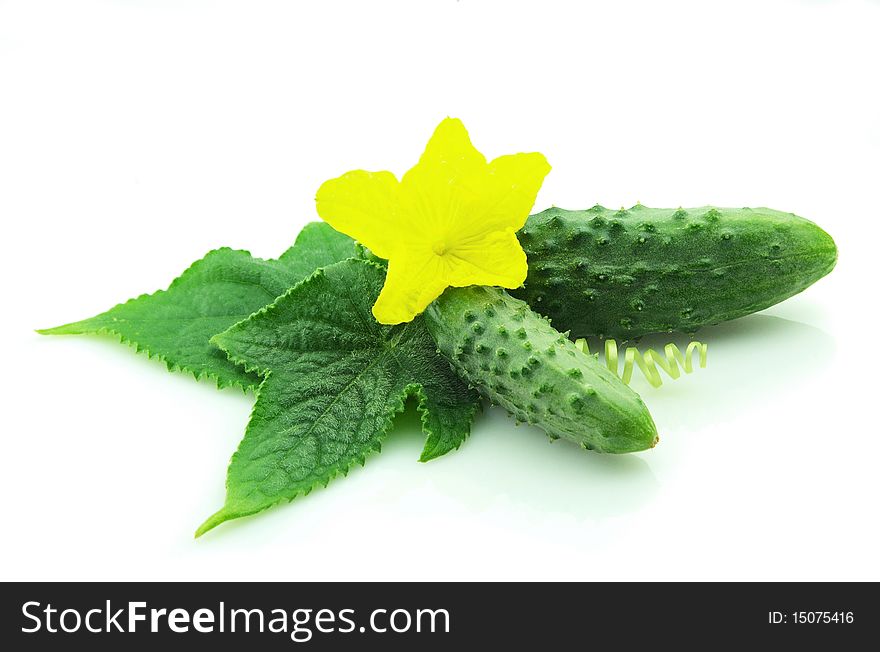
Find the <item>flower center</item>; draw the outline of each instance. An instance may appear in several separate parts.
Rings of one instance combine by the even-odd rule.
[[[433,252],[438,256],[442,256],[445,255],[449,248],[445,241],[440,241],[434,243],[432,247]]]

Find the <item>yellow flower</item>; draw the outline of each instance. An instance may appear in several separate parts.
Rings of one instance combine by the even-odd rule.
[[[318,215],[336,229],[358,240],[379,257],[389,260],[386,282],[372,310],[380,323],[395,324],[411,321],[449,286],[487,285],[514,288],[524,283],[527,271],[526,257],[514,233],[523,226],[550,165],[541,153],[523,153],[498,157],[489,163],[472,145],[462,121],[448,117],[437,127],[417,165],[410,169],[399,182],[391,172],[352,171],[322,184],[316,198]]]

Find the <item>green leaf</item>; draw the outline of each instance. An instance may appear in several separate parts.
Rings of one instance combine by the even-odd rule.
[[[218,387],[234,385],[247,389],[259,386],[260,378],[232,363],[225,354],[210,343],[210,338],[265,306],[320,267],[349,258],[356,253],[354,241],[323,223],[310,223],[301,231],[294,245],[277,260],[264,260],[252,257],[248,252],[224,248],[212,251],[191,266],[165,290],[132,299],[92,318],[37,332],[50,335],[91,334],[109,334],[166,363],[168,369],[189,372],[196,378],[209,377],[216,380]]]
[[[358,247],[353,239],[335,230],[324,222],[310,222],[302,229],[292,246],[279,257],[278,261],[291,275],[299,280],[303,280],[319,268],[327,266],[354,256]]]
[[[228,520],[247,516],[307,493],[348,470],[379,449],[397,413],[403,410],[407,396],[417,396],[427,441],[421,459],[429,460],[458,447],[468,434],[472,420],[480,404],[478,395],[454,374],[446,360],[440,356],[420,317],[407,324],[390,327],[377,324],[370,310],[384,282],[385,270],[369,261],[351,259],[322,269],[278,299],[275,303],[212,339],[235,361],[264,376],[246,433],[228,468],[226,504],[197,530],[196,537]]]

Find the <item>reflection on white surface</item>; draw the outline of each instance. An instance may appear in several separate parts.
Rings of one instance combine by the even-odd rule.
[[[466,508],[473,505],[486,510],[498,501],[506,502],[518,509],[532,511],[537,515],[558,512],[584,518],[600,518],[630,511],[649,499],[656,482],[647,463],[637,455],[622,456],[589,454],[577,446],[561,441],[551,443],[542,430],[524,424],[519,426],[499,408],[489,408],[476,422],[471,438],[458,451],[447,454],[448,460],[437,460],[424,465],[423,474],[430,475],[436,490],[456,499]],[[422,439],[416,420],[409,413],[392,434],[386,452],[395,451],[402,439]],[[410,460],[417,445],[414,441],[407,451]]]
[[[703,329],[696,338],[709,344],[709,365],[677,380],[665,378],[662,388],[653,388],[637,372],[631,386],[644,397],[662,436],[657,449],[634,455],[604,455],[586,452],[562,440],[551,444],[541,429],[523,424],[518,426],[499,408],[490,408],[477,418],[471,438],[457,451],[444,458],[427,464],[425,470],[436,490],[467,505],[488,509],[501,501],[520,511],[520,517],[540,519],[550,514],[566,515],[579,519],[601,519],[636,511],[651,501],[659,486],[652,469],[652,459],[666,447],[683,448],[689,441],[730,416],[792,390],[804,374],[821,374],[834,350],[831,338],[820,329],[792,320],[761,314]],[[423,438],[413,409],[402,415],[384,448],[385,458],[400,457],[399,464],[416,456]],[[660,350],[666,342],[687,343],[688,337],[676,334],[645,337],[638,345],[644,350],[652,347]]]
[[[661,437],[661,446],[666,437],[687,437],[688,432],[710,426],[754,404],[761,404],[793,389],[805,375],[822,375],[834,353],[834,341],[828,334],[811,325],[766,314],[758,314],[703,329],[694,336],[709,346],[707,367],[675,380],[665,380],[662,388],[652,388],[641,378],[635,378],[631,386],[641,394],[653,415]],[[644,339],[640,346],[660,348],[669,339],[665,336],[652,336]]]
[[[549,549],[565,555],[594,554],[615,556],[618,549],[639,555],[639,542],[685,560],[707,554],[696,549],[721,545],[720,541],[760,529],[772,533],[774,527],[809,528],[810,521],[791,509],[768,520],[761,503],[788,500],[789,488],[817,500],[807,487],[822,491],[823,476],[838,471],[817,466],[817,458],[830,465],[836,459],[815,452],[815,436],[804,432],[805,417],[791,412],[804,388],[824,384],[835,354],[834,340],[822,330],[796,319],[803,310],[808,320],[822,323],[824,317],[810,301],[781,306],[788,319],[764,313],[701,330],[695,337],[709,345],[708,365],[654,389],[636,372],[632,383],[650,409],[662,438],[657,448],[643,453],[619,456],[592,454],[562,440],[551,444],[542,430],[526,425],[517,426],[500,408],[490,408],[477,417],[471,437],[459,450],[424,465],[416,462],[424,440],[413,405],[400,415],[381,452],[323,489],[250,518],[233,521],[195,543],[189,538],[194,527],[222,501],[225,465],[242,434],[254,399],[233,389],[218,392],[207,382],[196,383],[105,338],[32,338],[33,355],[65,356],[72,374],[84,364],[118,380],[85,403],[70,396],[78,440],[53,439],[57,455],[89,465],[88,479],[74,472],[79,493],[104,497],[108,486],[124,488],[121,498],[147,522],[164,526],[142,530],[143,542],[203,577],[214,577],[213,561],[242,558],[259,549],[322,550],[343,557],[353,532],[372,531],[381,539],[366,545],[376,555],[383,536],[394,536],[399,545],[421,546],[427,537],[431,551],[464,545],[488,578],[519,576],[507,567],[520,552],[535,558],[519,570],[531,577],[578,577],[614,574],[616,568],[568,567],[541,556]],[[638,346],[659,349],[670,340],[683,347],[688,336],[677,334],[645,337]],[[296,564],[282,574],[291,578],[323,578],[322,569]],[[392,571],[394,578],[435,572],[412,561]],[[337,569],[339,576],[370,576],[353,557]],[[53,517],[71,533],[80,517],[58,510]],[[143,407],[144,430],[125,416]],[[51,392],[60,406],[66,396],[61,379]],[[77,535],[83,545],[93,546],[90,529]],[[162,468],[162,490],[157,498],[155,468]],[[88,416],[96,410],[115,410],[119,416]],[[850,522],[842,512],[833,518],[842,529]],[[499,541],[511,549],[496,560]],[[750,538],[736,543],[741,551],[754,544]],[[853,476],[851,485],[867,484],[865,477]],[[137,459],[123,454],[124,450],[137,450]],[[127,424],[119,431],[109,426],[112,422]],[[84,430],[91,417],[96,428]],[[650,571],[661,577],[663,566]],[[719,560],[715,572],[727,569]]]

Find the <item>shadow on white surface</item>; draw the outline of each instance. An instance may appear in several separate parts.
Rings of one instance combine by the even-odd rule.
[[[665,377],[662,388],[653,388],[637,373],[632,387],[644,397],[662,436],[658,448],[640,454],[620,456],[587,453],[564,441],[551,444],[541,430],[525,425],[517,426],[500,408],[488,408],[476,420],[471,437],[459,450],[424,465],[415,462],[424,442],[418,415],[411,404],[398,419],[379,456],[370,457],[366,469],[354,468],[347,479],[337,479],[329,487],[259,515],[224,524],[221,539],[232,542],[242,537],[267,542],[284,538],[301,527],[319,530],[328,503],[349,504],[353,516],[367,504],[386,503],[394,511],[418,513],[420,501],[448,503],[453,513],[483,514],[491,521],[517,520],[532,528],[553,527],[561,520],[572,525],[623,516],[644,508],[659,494],[665,472],[674,473],[696,438],[713,436],[712,426],[797,388],[800,377],[821,375],[834,352],[833,339],[817,327],[763,313],[701,330],[696,338],[709,344],[708,366],[674,381]],[[176,395],[215,394],[212,380],[196,383],[184,373],[169,374],[159,360],[150,361],[106,337],[64,337],[45,340],[88,348],[87,355],[110,355],[120,374],[154,374]],[[679,334],[644,337],[639,347],[660,349],[670,340],[682,345],[688,338]],[[236,403],[228,409],[238,412],[254,400],[232,387],[224,391],[222,401]],[[218,448],[214,465],[219,469],[234,449],[224,437]],[[216,498],[221,499],[222,477],[216,477]],[[202,514],[191,516],[194,529]],[[238,434],[229,433],[237,443]]]
[[[702,330],[696,338],[709,344],[708,366],[676,380],[665,378],[662,388],[653,388],[640,376],[633,379],[633,388],[643,396],[662,435],[658,448],[640,454],[620,456],[586,453],[566,442],[550,443],[542,431],[531,426],[518,426],[498,408],[488,408],[476,422],[471,438],[457,451],[429,464],[430,481],[438,491],[473,509],[489,510],[504,502],[524,518],[539,520],[549,516],[568,516],[577,520],[606,519],[642,509],[658,492],[660,483],[654,468],[676,467],[693,437],[713,437],[712,426],[796,389],[800,378],[824,373],[834,352],[833,339],[817,327],[761,313]],[[399,420],[385,447],[386,456],[412,457],[423,439],[416,416],[409,410]],[[644,338],[639,347],[661,349],[667,341],[686,342],[687,336],[661,335]]]
[[[640,393],[654,416],[663,444],[665,437],[682,437],[711,428],[715,424],[756,405],[763,405],[796,389],[802,380],[824,374],[834,355],[835,343],[832,337],[818,328],[801,322],[765,314],[757,314],[703,329],[694,338],[709,345],[707,368],[696,368],[693,373],[674,380],[665,378],[662,388],[652,388],[640,377],[634,380],[632,387]],[[670,337],[653,336],[640,343],[642,348],[652,347],[660,350]]]
[[[475,511],[491,508],[501,502],[521,512],[539,517],[553,513],[567,514],[581,518],[603,518],[632,511],[649,499],[656,482],[648,464],[639,455],[621,456],[589,454],[574,445],[561,441],[551,443],[542,430],[526,425],[518,425],[499,408],[487,408],[475,424],[471,437],[459,450],[423,466],[435,489]],[[423,439],[415,416],[408,412],[389,438],[388,453],[399,447],[416,448],[406,440]]]

